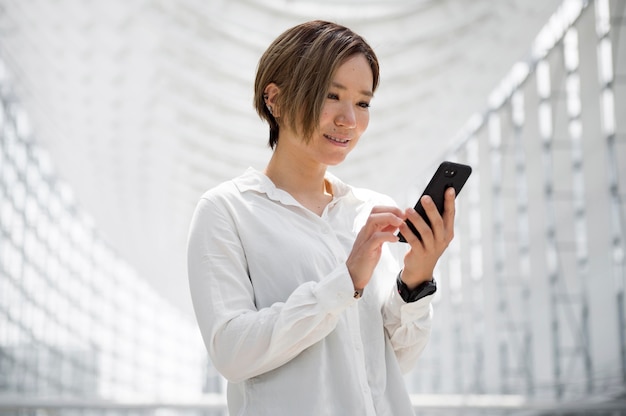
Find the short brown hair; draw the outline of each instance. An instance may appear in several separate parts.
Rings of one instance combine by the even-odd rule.
[[[349,58],[360,53],[364,54],[370,65],[373,76],[372,93],[379,85],[379,65],[377,57],[370,46],[361,36],[344,26],[326,21],[316,20],[301,24],[287,30],[275,39],[259,60],[255,82],[255,90],[254,105],[259,116],[268,122],[270,127],[269,146],[273,149],[278,141],[279,121],[268,111],[264,98],[264,90],[268,84],[275,83],[281,90],[276,100],[280,111],[280,119],[289,123],[289,127],[303,135],[303,140],[308,141],[318,126],[323,103],[337,68]]]

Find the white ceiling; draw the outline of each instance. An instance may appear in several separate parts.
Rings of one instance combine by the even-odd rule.
[[[381,85],[372,104],[370,128],[348,160],[333,171],[346,181],[388,193],[405,205],[413,202],[415,184],[423,181],[424,169],[443,157],[446,147],[473,114],[486,108],[488,96],[514,64],[528,56],[532,41],[563,0],[198,0],[0,0],[0,54],[12,73],[18,97],[30,117],[36,139],[49,150],[60,178],[72,187],[77,203],[92,217],[101,235],[149,281],[184,312],[191,313],[186,274],[186,239],[190,216],[200,195],[209,188],[244,171],[249,165],[262,169],[270,155],[267,143],[267,129],[252,110],[253,79],[257,61],[266,46],[284,29],[306,20],[322,18],[345,24],[362,34],[374,47],[381,62]]]

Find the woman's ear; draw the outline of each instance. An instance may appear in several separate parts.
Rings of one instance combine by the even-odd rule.
[[[274,118],[278,118],[280,114],[279,109],[277,103],[277,98],[280,92],[280,88],[274,83],[270,83],[265,87],[263,96],[266,107],[270,113]]]

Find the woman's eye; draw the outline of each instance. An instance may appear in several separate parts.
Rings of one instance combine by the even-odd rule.
[[[370,103],[367,101],[361,101],[356,104],[356,105],[362,108],[366,109],[370,107]],[[333,100],[340,100],[339,94],[333,93],[332,92],[327,94],[327,98]]]

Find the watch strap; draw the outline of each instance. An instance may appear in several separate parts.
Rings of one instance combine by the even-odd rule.
[[[435,293],[437,289],[436,281],[433,277],[431,281],[427,281],[422,283],[412,290],[401,280],[401,275],[402,271],[400,271],[397,277],[397,289],[399,294],[404,301],[408,303],[414,302],[422,298]]]

